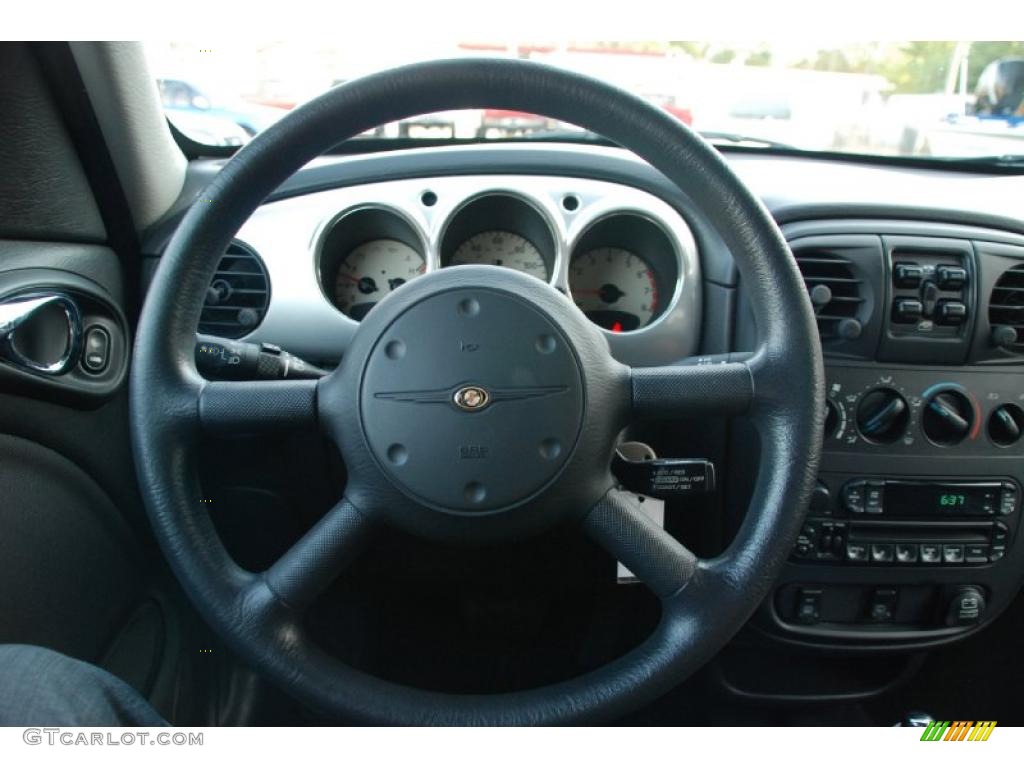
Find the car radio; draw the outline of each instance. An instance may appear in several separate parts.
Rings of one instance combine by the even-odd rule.
[[[842,483],[838,504],[833,509],[827,489],[822,483],[816,496],[821,500],[805,522],[793,553],[794,560],[835,564],[933,567],[986,565],[1004,558],[1015,525],[1020,493],[1017,485],[1007,480],[944,482],[916,479],[854,477]]]
[[[880,480],[853,479],[844,484],[841,495],[844,510],[852,515],[878,515],[913,518],[1010,515],[1017,507],[1017,487],[1011,482],[938,482],[884,479]]]

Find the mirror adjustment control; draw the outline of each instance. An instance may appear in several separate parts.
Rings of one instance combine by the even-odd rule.
[[[91,326],[85,333],[82,356],[82,367],[91,374],[101,374],[108,366],[111,346],[109,332],[100,326]]]

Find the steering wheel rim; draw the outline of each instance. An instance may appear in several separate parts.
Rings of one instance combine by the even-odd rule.
[[[626,92],[583,76],[526,61],[473,59],[436,61],[399,68],[347,83],[302,106],[253,139],[227,164],[180,223],[152,280],[139,322],[130,385],[131,434],[140,488],[158,540],[179,581],[204,617],[245,660],[315,709],[362,723],[555,724],[611,719],[662,694],[701,666],[741,627],[769,591],[797,535],[817,471],[824,412],[823,367],[813,314],[796,264],[771,216],[710,146],[669,114]],[[607,472],[596,484],[603,493],[581,519],[584,531],[637,574],[662,600],[662,619],[652,635],[640,646],[612,663],[576,678],[537,689],[496,695],[455,695],[413,689],[371,677],[329,657],[313,645],[302,628],[301,611],[363,547],[372,527],[362,509],[347,496],[271,568],[256,575],[232,562],[201,505],[195,449],[203,431],[311,426],[324,419],[352,426],[338,396],[346,377],[354,382],[354,363],[324,385],[305,382],[206,383],[194,369],[194,336],[206,288],[229,241],[258,205],[289,175],[345,137],[416,114],[485,106],[543,114],[593,130],[635,152],[687,192],[729,247],[748,291],[761,342],[748,362],[705,365],[690,361],[670,367],[630,370],[605,357],[586,396],[608,397],[612,438],[625,418],[747,414],[761,436],[761,463],[748,515],[728,550],[717,558],[702,561],[648,520],[625,495],[609,488]],[[467,267],[460,275],[439,277],[421,291],[446,291],[458,277],[477,287],[515,292],[519,278]],[[588,349],[600,335],[577,324],[571,313],[547,295],[539,309],[573,332],[571,344]]]

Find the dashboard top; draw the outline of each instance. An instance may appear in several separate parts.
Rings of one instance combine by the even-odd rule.
[[[803,157],[767,153],[735,152],[723,149],[724,160],[764,202],[780,224],[826,212],[830,215],[906,217],[992,227],[1024,234],[1024,215],[1019,196],[1024,177],[1002,173],[979,173],[944,167],[928,168],[898,166],[855,155],[847,159]],[[623,173],[640,181],[673,187],[659,172],[633,153],[615,148],[574,144],[505,144],[495,143],[402,150],[361,155],[325,156],[309,164],[286,181],[271,199],[303,194],[319,189],[422,175],[457,175],[471,173],[540,173],[621,180]],[[199,187],[223,166],[225,160],[203,160],[192,163],[192,175],[200,178],[186,186],[178,206],[190,203]]]

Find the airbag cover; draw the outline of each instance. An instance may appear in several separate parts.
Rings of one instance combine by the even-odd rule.
[[[526,298],[498,289],[466,288],[432,294],[405,309],[383,331],[366,360],[360,387],[360,423],[365,438],[380,468],[400,491],[426,506],[464,514],[478,515],[518,506],[540,492],[556,478],[574,450],[579,437],[584,407],[583,385],[578,357],[566,336],[549,316]]]

